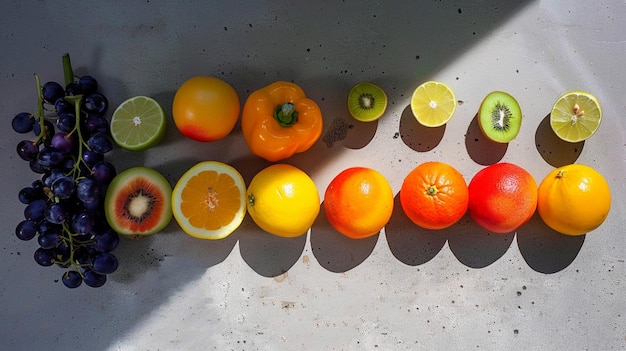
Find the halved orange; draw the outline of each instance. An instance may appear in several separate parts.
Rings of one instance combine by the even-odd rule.
[[[193,166],[181,176],[172,192],[172,208],[174,217],[182,229],[188,234],[194,237],[204,239],[222,239],[229,235],[241,225],[246,213],[246,190],[245,183],[240,173],[230,165],[217,161],[203,161]]]

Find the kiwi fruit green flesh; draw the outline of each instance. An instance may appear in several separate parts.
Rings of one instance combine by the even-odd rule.
[[[369,122],[379,119],[385,112],[387,105],[387,97],[385,92],[380,87],[373,83],[369,82],[361,82],[353,86],[348,95],[348,109],[352,117],[360,121]]]
[[[127,169],[117,174],[107,188],[104,202],[106,219],[113,230],[126,237],[139,238],[157,233],[165,228],[172,218],[171,198],[172,194],[172,187],[166,178],[159,172],[151,168],[139,166]]]
[[[483,100],[479,108],[478,120],[481,130],[486,137],[495,142],[502,143],[507,143],[515,139],[520,130],[522,121],[522,114],[521,109],[516,99],[508,93],[500,91],[495,91],[488,94]]]

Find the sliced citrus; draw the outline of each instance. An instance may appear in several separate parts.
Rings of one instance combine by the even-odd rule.
[[[456,109],[457,102],[454,94],[450,87],[443,83],[434,81],[428,81],[417,87],[413,93],[410,104],[412,112],[419,123],[428,127],[438,127],[443,125],[449,121],[453,115]]]
[[[240,173],[230,165],[216,161],[203,161],[192,167],[183,174],[173,189],[172,198],[172,208],[174,217],[182,229],[191,236],[204,239],[221,239],[227,236],[240,226],[246,214],[246,192],[245,183]]]
[[[596,97],[586,92],[580,91],[572,91],[563,95],[555,102],[550,115],[550,125],[557,136],[563,140],[570,142],[578,142],[586,140],[594,134],[600,125],[602,118],[602,112],[599,102]]]
[[[144,150],[156,144],[161,140],[165,133],[166,127],[166,122],[164,112],[161,106],[154,99],[144,96],[136,96],[125,101],[117,107],[112,116],[110,124],[110,129],[112,137],[116,144],[126,149],[136,151]]]

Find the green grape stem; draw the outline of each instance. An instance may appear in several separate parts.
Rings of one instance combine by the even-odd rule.
[[[65,84],[66,86],[74,81],[74,76],[69,53],[67,53],[63,55],[62,59],[64,75]]]
[[[63,236],[63,240],[67,242],[67,244],[70,249],[70,254],[69,258],[65,261],[59,263],[63,265],[69,264],[68,271],[73,267],[80,275],[84,277],[81,269],[80,268],[85,265],[75,261],[74,255],[76,251],[76,247],[82,244],[89,244],[89,242],[79,242],[73,237],[78,234],[72,233],[67,222],[64,222],[62,225],[63,230],[66,235]]]
[[[35,72],[34,76],[36,84],[38,95],[38,106],[37,111],[35,116],[37,119],[37,123],[39,123],[40,129],[40,133],[37,137],[34,143],[38,143],[46,134],[45,132],[44,115],[44,101],[43,96],[42,87],[39,76]]]

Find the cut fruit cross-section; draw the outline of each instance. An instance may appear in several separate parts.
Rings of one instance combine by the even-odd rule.
[[[162,108],[154,99],[144,96],[136,96],[125,101],[116,109],[112,116],[110,125],[111,135],[116,144],[126,149],[136,151],[144,150],[158,143],[164,137],[166,126],[166,122],[164,112]]]
[[[428,81],[417,87],[413,93],[410,104],[412,112],[419,123],[427,127],[438,127],[443,125],[449,121],[453,115],[456,109],[457,102],[454,94],[450,87],[443,83],[432,81]]]
[[[550,125],[557,136],[563,140],[574,143],[586,140],[594,134],[600,125],[602,118],[602,112],[599,102],[596,97],[588,93],[580,91],[572,91],[561,96],[555,103],[550,115]]]
[[[246,189],[244,181],[240,173],[233,167],[224,163],[216,161],[203,161],[192,167],[181,176],[173,190],[172,197],[172,208],[174,217],[182,229],[188,234],[194,237],[204,239],[221,239],[229,235],[241,225],[246,213]]]

